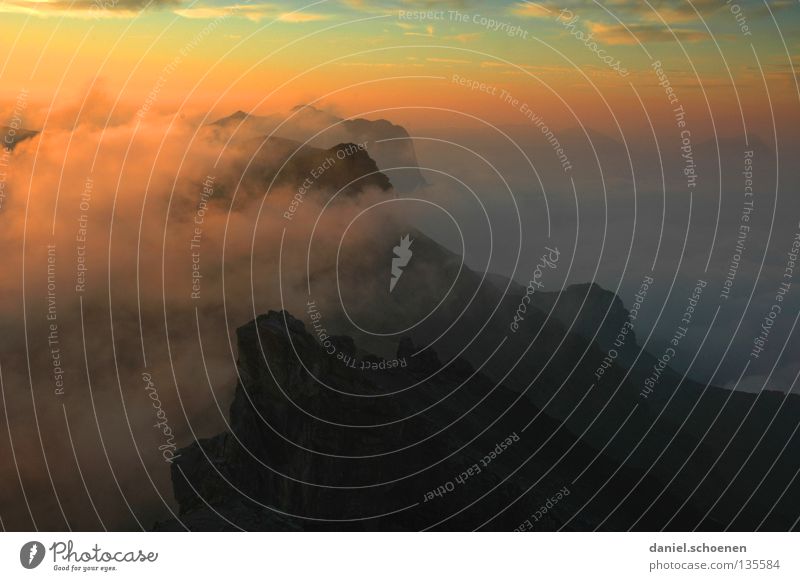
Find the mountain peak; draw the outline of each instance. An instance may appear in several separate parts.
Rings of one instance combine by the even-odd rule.
[[[224,125],[230,122],[240,122],[247,119],[251,117],[251,115],[241,110],[237,110],[236,112],[226,117],[221,118],[211,123],[211,125]]]

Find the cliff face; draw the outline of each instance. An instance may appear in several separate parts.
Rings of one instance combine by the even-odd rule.
[[[287,185],[299,188],[305,183],[308,190],[315,191],[341,192],[341,195],[354,195],[366,188],[372,187],[384,191],[393,187],[387,176],[380,172],[376,163],[365,150],[355,143],[339,143],[327,149],[304,146],[289,140],[273,138],[267,141],[264,156],[258,157],[251,171],[246,172],[246,178],[261,184]],[[275,160],[272,164],[267,157]]]
[[[348,338],[336,337],[326,349],[288,312],[272,312],[237,330],[240,379],[230,413],[230,431],[184,448],[173,466],[173,482],[182,524],[191,529],[306,530],[333,529],[392,530],[489,528],[509,531],[527,522],[536,529],[584,529],[598,527],[605,516],[591,506],[611,506],[621,499],[612,487],[600,492],[594,504],[570,519],[600,488],[601,479],[618,467],[604,455],[577,440],[527,400],[494,383],[463,360],[441,361],[431,349],[420,352],[408,338],[401,342],[395,359],[384,360],[363,352]],[[624,508],[604,524],[612,528],[630,519]],[[594,471],[574,484],[574,475],[594,459]],[[182,530],[177,520],[159,524],[158,530]],[[621,476],[633,477],[622,467]]]
[[[732,528],[752,529],[765,519],[764,529],[790,529],[799,511],[789,500],[799,485],[792,479],[800,464],[795,437],[797,397],[767,392],[757,396],[695,384],[667,366],[652,397],[643,400],[639,393],[657,358],[640,349],[631,335],[632,364],[620,358],[608,364],[599,380],[594,375],[608,359],[608,340],[628,317],[618,297],[591,284],[536,298],[540,308],[530,307],[517,334],[507,331],[520,298],[516,284],[506,296],[422,233],[411,230],[415,253],[394,293],[387,295],[388,267],[380,257],[391,256],[391,245],[406,228],[383,231],[370,251],[342,252],[342,297],[348,299],[348,284],[360,290],[358,303],[350,301],[351,315],[382,329],[397,329],[405,322],[421,320],[444,293],[448,298],[400,342],[362,334],[349,337],[320,337],[306,312],[302,322],[284,312],[270,312],[238,330],[239,381],[230,411],[230,431],[187,447],[173,466],[173,483],[182,523],[192,529],[314,530],[321,529],[401,530],[437,529],[515,529],[565,486],[570,492],[535,522],[534,529],[566,529],[653,530],[721,529],[733,520]],[[326,326],[334,333],[346,323],[326,309]],[[484,466],[481,462],[511,436],[513,442]],[[177,521],[158,524],[162,530],[183,529]],[[776,507],[771,502],[788,486],[788,493]],[[438,338],[435,350],[418,350]],[[749,470],[738,470],[747,456]]]
[[[294,109],[289,117],[252,115],[239,111],[210,125],[217,129],[235,130],[242,134],[285,139],[289,138],[304,146],[324,150],[335,149],[338,143],[364,144],[371,158],[375,160],[380,170],[387,174],[397,192],[411,192],[426,184],[419,168],[414,143],[406,129],[383,119],[372,120],[362,118],[344,119],[311,106],[299,106]]]
[[[300,191],[302,196],[317,196],[321,199],[336,195],[339,200],[356,196],[368,189],[386,192],[392,188],[392,184],[387,176],[381,172],[367,150],[355,143],[345,142],[336,144],[327,149],[303,145],[297,141],[275,137],[267,139],[263,136],[232,140],[231,150],[233,154],[224,163],[226,177],[218,180],[217,187],[218,197],[226,199],[226,206],[236,190],[237,203],[247,203],[247,195],[262,195],[268,190],[272,196],[293,195]],[[229,137],[225,134],[210,136],[222,143]]]
[[[522,395],[576,437],[641,475],[648,474],[669,485],[668,490],[682,501],[671,508],[658,493],[638,486],[630,493],[647,513],[642,521],[658,522],[653,510],[678,510],[694,504],[707,517],[691,525],[712,528],[722,521],[734,529],[751,530],[758,526],[782,531],[792,527],[800,514],[800,508],[785,499],[789,492],[800,493],[800,483],[795,475],[800,468],[800,450],[796,418],[800,416],[800,397],[767,390],[759,394],[735,392],[690,380],[681,372],[659,361],[668,346],[651,340],[643,350],[638,338],[644,329],[637,324],[621,348],[613,344],[630,314],[618,296],[594,284],[575,284],[560,292],[537,292],[517,332],[508,331],[526,289],[493,277],[489,281],[467,268],[459,270],[458,259],[419,232],[414,233],[415,256],[393,296],[387,300],[375,291],[365,294],[377,297],[375,303],[362,302],[363,319],[397,329],[400,315],[417,322],[444,293],[447,297],[435,314],[409,332],[415,343],[426,345],[433,341],[444,359],[459,353],[491,379]],[[644,398],[641,393],[658,371],[656,388]],[[356,342],[376,341],[364,335],[356,337]],[[386,232],[387,239],[397,239],[399,232]],[[788,491],[776,506],[773,500]],[[362,270],[370,273],[376,268],[370,265]]]
[[[171,473],[181,519],[157,525],[165,530],[255,529],[467,530],[479,527],[506,530],[530,526],[534,529],[722,529],[787,529],[793,527],[800,509],[789,500],[800,491],[797,433],[798,397],[774,393],[736,393],[690,381],[667,365],[660,365],[657,389],[644,398],[640,393],[659,361],[630,333],[621,347],[614,343],[629,314],[618,296],[593,284],[572,285],[559,293],[536,292],[515,331],[509,329],[526,288],[497,276],[485,277],[464,266],[460,258],[409,225],[387,221],[365,244],[342,245],[336,268],[311,272],[315,288],[338,289],[338,300],[349,307],[347,317],[333,300],[324,306],[326,326],[332,333],[352,327],[350,317],[384,333],[352,331],[354,337],[322,336],[307,312],[299,320],[284,312],[270,312],[238,330],[239,378],[227,432],[184,448]],[[365,186],[390,187],[369,154],[346,142],[326,150],[272,138],[261,153],[261,137],[237,145],[259,150],[251,169],[233,168],[255,184],[284,183],[294,187],[343,148],[356,150],[321,173],[312,190],[327,195],[342,188],[344,196],[358,196]],[[413,256],[393,292],[389,292],[393,247],[406,236],[413,240]],[[406,328],[402,341],[389,331]],[[415,346],[434,344],[436,352]],[[658,355],[664,347],[648,345]]]
[[[796,436],[797,396],[737,393],[693,382],[664,366],[657,388],[646,400],[639,395],[657,360],[628,336],[625,353],[609,363],[609,343],[629,316],[618,297],[594,285],[574,285],[559,293],[542,293],[527,311],[517,333],[508,332],[524,288],[485,280],[424,234],[400,225],[386,225],[369,248],[343,246],[338,274],[341,294],[353,318],[380,330],[402,329],[414,321],[403,340],[360,333],[351,337],[321,337],[308,313],[268,313],[238,330],[239,381],[230,411],[230,431],[184,448],[172,474],[181,520],[188,528],[416,530],[429,527],[462,530],[478,527],[512,530],[566,486],[571,492],[538,522],[535,528],[676,529],[753,529],[764,519],[763,529],[791,529],[799,509],[790,502],[800,485],[794,477],[800,465]],[[414,240],[414,256],[393,293],[388,292],[392,247],[406,233]],[[349,325],[333,304],[325,305],[325,326],[332,335]],[[480,462],[514,433],[518,438],[485,467]],[[313,284],[337,289],[336,273],[321,272]],[[181,529],[176,520],[158,526],[165,529]],[[434,343],[437,352],[414,347]]]
[[[366,142],[371,144],[370,153],[382,170],[388,173],[396,189],[400,192],[412,192],[426,185],[425,181],[419,169],[414,143],[406,129],[401,126],[393,124],[385,120],[374,121],[363,119],[345,120],[342,124],[345,138],[360,143]]]

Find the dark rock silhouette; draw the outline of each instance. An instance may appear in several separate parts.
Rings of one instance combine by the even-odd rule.
[[[775,392],[739,393],[695,383],[666,366],[656,390],[646,399],[639,394],[657,359],[630,339],[629,359],[610,362],[600,380],[593,376],[607,359],[607,341],[628,316],[619,298],[595,285],[574,285],[557,294],[541,293],[517,334],[507,331],[525,288],[515,283],[503,285],[460,266],[460,259],[418,231],[411,230],[415,253],[394,293],[387,295],[388,265],[381,257],[391,256],[391,244],[410,228],[397,225],[375,242],[375,252],[344,252],[341,260],[342,296],[347,300],[348,284],[361,290],[351,315],[381,328],[399,328],[423,318],[445,293],[448,297],[401,341],[361,334],[336,338],[334,356],[323,348],[301,322],[287,313],[272,312],[238,330],[240,380],[231,409],[231,432],[188,446],[173,467],[173,481],[182,519],[193,528],[320,529],[404,530],[409,529],[514,529],[564,485],[571,491],[535,528],[675,530],[792,529],[800,509],[791,500],[798,491],[797,396]],[[520,438],[479,474],[430,501],[425,496],[463,473],[514,432]],[[343,318],[326,312],[329,329],[346,328]],[[176,521],[159,524],[160,529],[181,528]],[[406,359],[405,367],[385,364],[395,359]]]
[[[13,150],[16,146],[19,143],[32,138],[40,133],[37,131],[29,130],[4,126],[0,126],[0,144],[8,149]]]
[[[298,320],[284,312],[271,312],[238,330],[240,380],[231,409],[230,432],[197,442],[183,450],[173,466],[173,482],[183,524],[193,530],[310,530],[345,529],[390,530],[433,528],[461,530],[481,527],[504,530],[518,528],[564,487],[569,493],[535,523],[536,529],[590,529],[601,525],[605,508],[620,500],[620,488],[610,488],[598,496],[597,509],[585,510],[566,523],[597,490],[598,475],[610,475],[616,467],[608,458],[577,439],[524,398],[515,402],[515,393],[475,372],[471,365],[459,360],[431,375],[432,366],[440,363],[429,349],[420,363],[373,372],[351,367],[325,351]],[[606,522],[608,528],[622,527],[633,515],[624,510]],[[593,461],[593,477],[573,483],[574,476]],[[396,356],[409,357],[416,346],[404,339]],[[158,524],[157,530],[182,530],[177,520]],[[648,477],[647,484],[658,491],[661,484]],[[521,499],[508,511],[505,505],[521,494]],[[417,382],[416,386],[404,393],[389,394]],[[634,476],[623,468],[619,473],[628,479]],[[521,429],[535,417],[527,431]]]
[[[526,287],[497,275],[482,275],[462,265],[462,259],[410,225],[398,222],[385,224],[369,248],[343,246],[336,274],[351,317],[387,333],[375,334],[354,330],[343,313],[330,308],[324,315],[334,351],[322,346],[301,321],[284,312],[270,312],[238,330],[239,381],[230,411],[230,431],[185,447],[173,466],[173,484],[182,524],[192,529],[323,530],[516,529],[565,486],[570,491],[534,525],[533,529],[680,530],[786,530],[796,527],[800,509],[792,500],[800,491],[797,421],[800,405],[797,395],[776,392],[740,393],[696,383],[668,365],[662,366],[657,387],[643,398],[643,386],[659,360],[639,345],[636,330],[617,348],[613,342],[629,314],[620,298],[595,284],[575,284],[559,292],[535,292],[517,332],[508,331]],[[238,146],[264,149],[244,178],[258,184],[271,180],[292,185],[337,149],[306,148],[286,139],[249,136]],[[319,194],[338,190],[351,197],[371,186],[387,192],[390,184],[366,151],[319,182]],[[392,248],[403,235],[414,239],[414,253],[393,293],[388,293]],[[335,289],[334,272],[314,272],[314,285]],[[208,129],[217,131],[250,118],[241,112]],[[484,467],[480,462],[512,434],[516,437]],[[162,530],[182,530],[180,522],[170,520],[155,527]],[[387,331],[407,328],[401,337]]]
[[[360,118],[345,119],[308,105],[294,107],[288,119],[278,115],[268,116],[257,116],[240,111],[212,123],[211,127],[224,128],[251,135],[289,138],[307,146],[329,150],[339,143],[365,143],[370,156],[387,175],[398,192],[411,192],[426,185],[419,168],[413,141],[405,128],[383,119],[372,120]]]

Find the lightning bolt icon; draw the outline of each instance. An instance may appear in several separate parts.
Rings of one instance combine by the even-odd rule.
[[[411,247],[413,241],[408,234],[400,239],[400,245],[393,247],[394,256],[392,260],[391,277],[389,287],[389,292],[392,292],[403,273],[402,269],[407,266],[413,254]]]

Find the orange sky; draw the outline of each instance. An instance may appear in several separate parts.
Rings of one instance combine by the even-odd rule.
[[[459,109],[499,124],[525,123],[519,105],[525,104],[547,114],[551,126],[583,124],[614,131],[614,115],[622,122],[629,114],[641,130],[641,108],[634,87],[657,125],[671,123],[670,108],[650,64],[660,60],[676,93],[705,131],[711,131],[709,108],[723,132],[741,131],[740,101],[750,130],[768,135],[771,121],[764,81],[777,119],[798,125],[798,96],[793,70],[798,10],[774,2],[786,48],[770,15],[753,3],[742,2],[749,33],[717,2],[693,2],[703,19],[689,12],[685,2],[665,1],[654,3],[655,11],[645,11],[636,3],[609,2],[609,12],[568,2],[557,5],[570,10],[561,14],[555,5],[501,2],[489,8],[477,3],[439,3],[433,12],[414,2],[322,2],[300,12],[275,4],[165,4],[145,12],[126,1],[93,11],[93,2],[76,3],[68,10],[60,2],[16,0],[1,7],[0,32],[6,57],[2,65],[2,113],[8,118],[20,89],[29,91],[26,124],[36,128],[44,124],[49,109],[84,103],[84,115],[98,99],[107,99],[106,112],[116,103],[115,115],[130,115],[149,99],[152,111],[219,117],[240,109],[270,114],[312,100],[346,115],[361,115],[376,109],[409,106]],[[397,112],[392,117],[417,128],[462,122],[421,110]],[[599,58],[598,51],[627,71],[622,76]],[[502,90],[512,97],[504,102]]]

